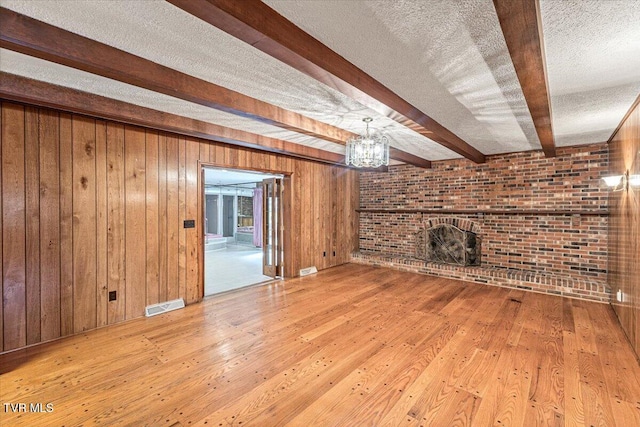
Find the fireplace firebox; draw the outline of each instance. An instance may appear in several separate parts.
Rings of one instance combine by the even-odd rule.
[[[429,262],[469,266],[477,266],[481,264],[481,237],[478,232],[478,227],[470,221],[444,218],[426,221],[425,227],[416,234],[416,256]]]

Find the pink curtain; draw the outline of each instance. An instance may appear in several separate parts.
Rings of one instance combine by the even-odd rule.
[[[258,247],[262,247],[263,223],[263,193],[262,188],[255,188],[253,191],[253,242],[254,246]]]

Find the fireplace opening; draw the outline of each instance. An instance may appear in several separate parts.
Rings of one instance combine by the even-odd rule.
[[[424,229],[419,231],[417,235],[416,254],[418,258],[423,259],[429,262],[467,266],[477,266],[481,264],[481,237],[474,231],[462,229],[452,223],[459,222],[454,219],[454,221],[428,221]],[[463,221],[469,223],[469,229],[475,229],[474,224],[467,221]]]

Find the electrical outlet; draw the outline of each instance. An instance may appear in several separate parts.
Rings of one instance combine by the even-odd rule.
[[[108,296],[108,301],[115,301],[117,298],[117,291],[109,291]]]
[[[624,302],[624,293],[620,290],[618,290],[616,294],[616,298],[618,302]]]

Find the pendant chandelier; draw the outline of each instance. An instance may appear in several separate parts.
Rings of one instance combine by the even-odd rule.
[[[389,164],[389,143],[387,137],[378,133],[369,134],[369,123],[374,119],[367,117],[362,120],[366,123],[366,129],[365,134],[350,138],[346,142],[346,152],[345,161],[347,165],[351,165],[360,168],[376,168],[380,166]]]

